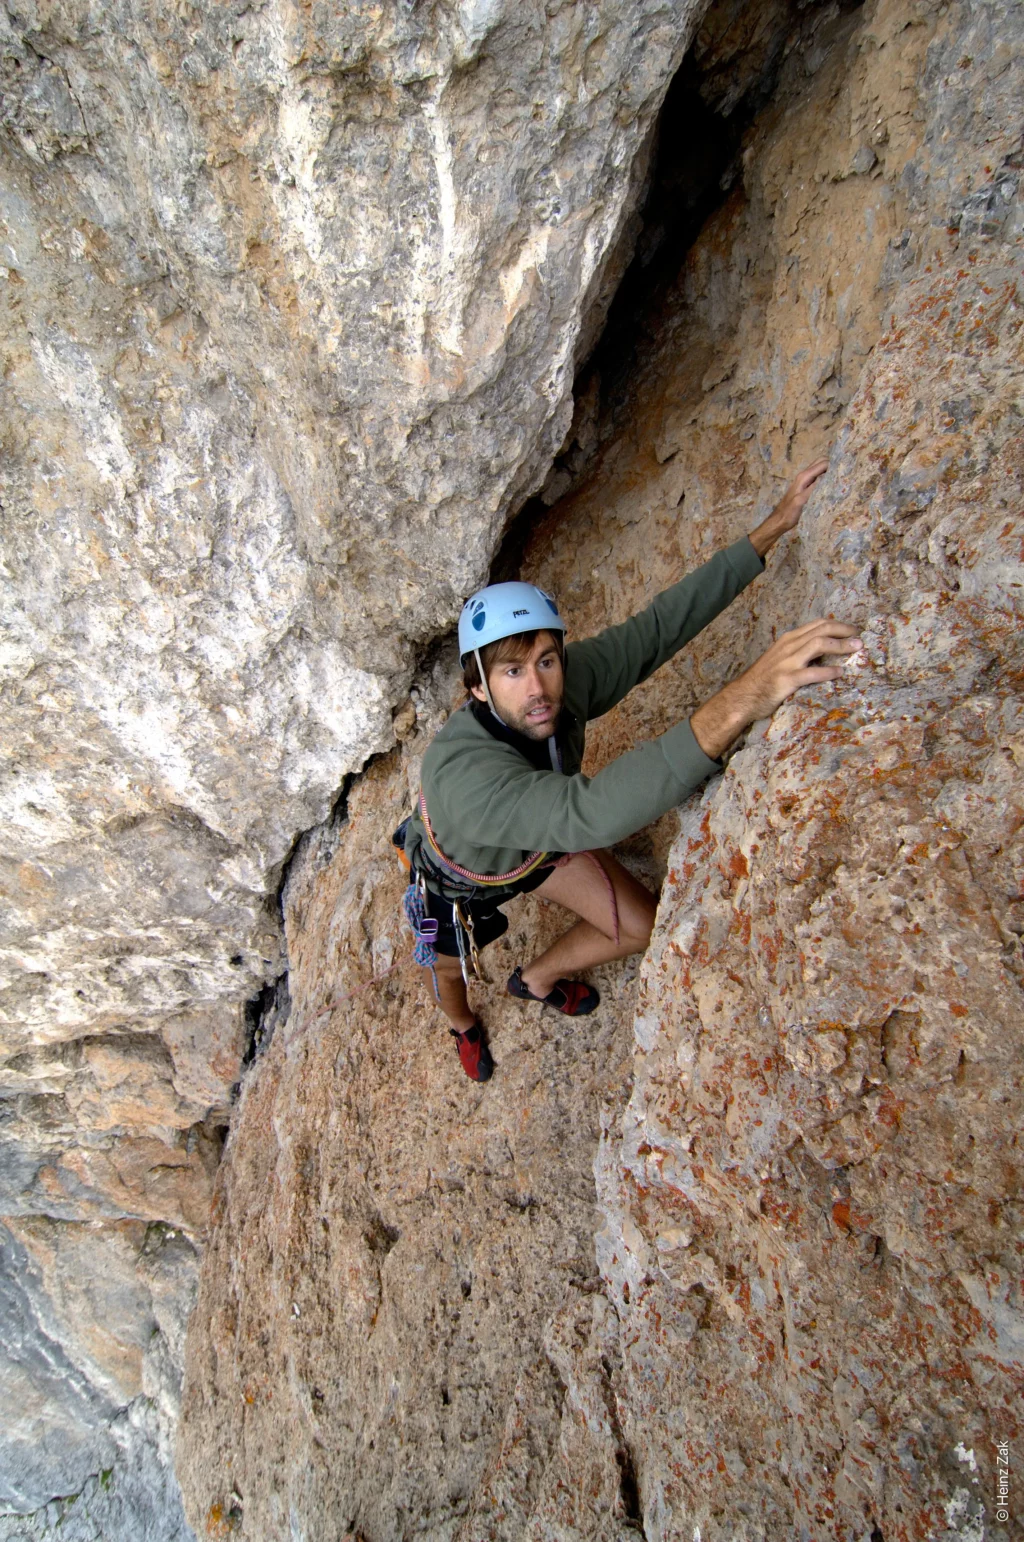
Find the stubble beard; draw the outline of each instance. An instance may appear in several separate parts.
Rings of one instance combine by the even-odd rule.
[[[536,742],[544,742],[556,733],[562,710],[562,700],[555,701],[545,698],[544,704],[549,704],[555,707],[554,716],[546,722],[539,725],[530,721],[525,712],[504,718],[509,727],[520,734]],[[542,703],[534,703],[534,708]]]

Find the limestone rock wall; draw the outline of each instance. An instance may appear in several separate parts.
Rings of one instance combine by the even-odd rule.
[[[0,12],[2,504],[0,966],[0,1214],[22,1225],[95,1225],[96,1249],[81,1278],[103,1280],[107,1240],[147,1222],[201,1236],[246,1037],[244,1004],[284,969],[275,890],[297,835],[328,816],[347,774],[393,743],[392,712],[404,703],[419,645],[451,625],[465,591],[483,578],[509,508],[541,481],[571,417],[574,364],[591,345],[630,250],[654,117],[698,15],[696,0],[556,5],[487,2],[365,6],[12,3]],[[60,1375],[47,1381],[29,1434],[4,1426],[0,1504],[31,1511],[107,1460],[102,1411],[126,1406],[81,1353],[67,1350],[84,1390],[60,1403]],[[10,1301],[10,1345],[50,1342],[27,1296]],[[23,1438],[67,1454],[52,1470],[22,1463]],[[120,1306],[141,1334],[152,1317],[143,1286]],[[14,1349],[4,1401],[34,1374]]]
[[[747,612],[718,621],[709,644],[601,729],[605,752],[727,676],[785,626],[823,612],[850,618],[864,630],[866,658],[838,685],[805,693],[756,730],[697,806],[659,831],[668,871],[635,1019],[634,1092],[623,1120],[607,1120],[597,1172],[603,1212],[597,1259],[619,1319],[622,1370],[615,1384],[649,1538],[1013,1536],[1020,1519],[997,1505],[995,1441],[1019,1438],[1021,1385],[1021,857],[1024,781],[1021,753],[1021,230],[1018,18],[998,6],[928,12],[866,6],[787,119],[747,143],[743,194],[710,225],[681,277],[676,327],[646,353],[645,381],[563,523],[557,510],[532,548],[541,581],[586,593],[586,624],[603,608],[627,610],[677,547],[733,533],[720,511],[745,496],[768,501],[780,461],[830,452],[832,465],[798,542],[777,557]],[[630,527],[638,520],[657,559],[644,562]]]
[[[136,1221],[71,1223],[35,1216],[0,1226],[0,1290],[0,1361],[4,1390],[4,1450],[5,1512],[0,1518],[0,1538],[13,1542],[57,1535],[75,1542],[100,1542],[134,1535],[185,1541],[190,1537],[171,1460],[171,1444],[179,1410],[178,1390],[186,1321],[194,1295],[196,1248],[185,1233],[166,1225]]]
[[[416,757],[446,707],[445,659],[417,687],[417,733],[354,791],[345,822],[312,835],[294,864],[285,899],[294,1014],[249,1079],[227,1148],[189,1346],[178,1464],[193,1526],[207,1534],[343,1537],[766,1539],[1010,1538],[993,1500],[995,1440],[1018,1438],[1021,1384],[1020,617],[1020,18],[1013,6],[871,3],[785,14],[779,45],[766,14],[714,6],[698,38],[709,102],[727,107],[751,32],[781,60],[776,92],[742,140],[725,202],[634,326],[629,366],[599,349],[523,558],[523,572],[559,592],[577,636],[615,620],[767,512],[797,465],[826,452],[831,464],[800,532],[771,558],[768,573],[680,659],[593,728],[589,768],[676,721],[789,625],[830,609],[865,629],[865,660],[836,686],[803,695],[750,735],[706,793],[625,845],[624,858],[663,889],[657,931],[640,973],[604,971],[602,1009],[576,1029],[501,998],[507,968],[561,922],[532,900],[518,907],[479,998],[499,1069],[482,1090],[464,1080],[424,984],[404,972],[360,990],[409,945],[394,912],[402,884],[384,844],[416,781]]]

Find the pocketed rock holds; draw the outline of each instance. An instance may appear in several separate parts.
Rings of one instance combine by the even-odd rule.
[[[884,1536],[940,1535],[958,1471],[953,1449],[961,1439],[990,1467],[992,1429],[1017,1428],[1024,1355],[1018,1281],[1022,1030],[1019,898],[1024,848],[1024,703],[1002,692],[943,708],[915,688],[845,687],[786,708],[732,762],[723,782],[687,820],[671,852],[657,935],[641,976],[636,1084],[620,1133],[606,1136],[598,1181],[607,1219],[597,1254],[620,1314],[626,1435],[641,1447],[644,1512],[692,1517],[706,1538],[733,1535],[720,1518],[722,1484],[743,1497],[745,1515],[770,1535],[857,1535],[877,1524]]]

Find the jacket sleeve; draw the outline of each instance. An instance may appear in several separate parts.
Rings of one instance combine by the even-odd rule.
[[[567,650],[567,675],[571,675],[572,697],[583,707],[582,716],[589,720],[605,714],[710,623],[765,567],[746,535],[672,587],[658,595],[648,608],[629,620],[580,643],[571,643]]]
[[[688,721],[682,721],[656,740],[644,743],[615,760],[593,777],[534,770],[512,751],[491,761],[485,776],[466,780],[459,788],[458,827],[461,837],[479,848],[572,852],[610,845],[639,830],[688,796],[705,778],[722,768],[699,748]]]

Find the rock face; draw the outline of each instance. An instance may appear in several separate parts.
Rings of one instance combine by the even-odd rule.
[[[0,655],[3,733],[0,980],[0,1215],[94,1225],[97,1240],[150,1221],[200,1235],[245,1040],[244,1005],[284,968],[274,892],[296,836],[328,815],[346,775],[393,742],[392,710],[404,703],[419,644],[451,625],[465,590],[483,577],[508,510],[540,484],[571,419],[574,364],[591,347],[630,250],[655,114],[696,22],[697,0],[549,6],[513,3],[193,9],[127,2],[108,8],[13,1],[0,15],[2,89],[3,610]],[[94,1433],[125,1397],[72,1355],[82,1394],[56,1395],[72,1373],[48,1379],[27,1467],[14,1431],[0,1504],[31,1511],[109,1458],[110,1440]],[[27,1298],[9,1302],[11,1345],[50,1342]],[[139,1334],[151,1318],[144,1292],[119,1306]],[[106,1241],[82,1275],[103,1277]]]
[[[413,965],[368,990],[365,982],[411,952],[399,909],[404,880],[388,838],[408,806],[408,769],[391,756],[360,780],[344,824],[310,837],[297,856],[285,894],[293,1009],[248,1080],[232,1127],[190,1343],[188,1389],[177,1465],[198,1535],[346,1537],[492,1536],[497,1512],[509,1537],[520,1537],[533,1516],[575,1528],[578,1445],[608,1513],[601,1535],[627,1542],[634,1499],[620,1501],[626,1449],[603,1391],[602,1358],[617,1356],[615,1320],[594,1272],[595,1199],[592,1172],[601,1107],[620,1102],[629,1079],[630,986],[617,970],[604,974],[603,988],[623,1006],[587,1030],[482,990],[498,1074],[484,1089],[467,1082],[426,983]],[[556,932],[557,914],[525,900],[488,966],[492,979],[503,981],[540,931]],[[599,1447],[580,1441],[564,1411],[565,1387],[579,1382],[587,1417],[602,1421]]]
[[[709,107],[727,111],[736,81],[759,77],[748,49],[777,54],[776,23],[787,37],[775,93],[738,146],[729,195],[632,331],[629,364],[599,349],[525,549],[523,574],[559,592],[576,636],[616,620],[767,511],[796,466],[825,451],[832,462],[798,537],[701,641],[593,729],[590,768],[669,725],[794,623],[831,610],[863,628],[864,658],[836,685],[804,693],[751,735],[703,796],[626,845],[626,860],[664,885],[655,937],[635,985],[607,970],[602,1011],[575,1030],[482,993],[499,1071],[482,1090],[462,1078],[423,981],[405,971],[361,990],[408,947],[394,912],[402,883],[385,848],[444,700],[444,658],[418,688],[419,733],[357,788],[345,823],[310,838],[295,860],[285,897],[293,1015],[252,1074],[230,1134],[190,1338],[178,1465],[193,1526],[206,1535],[346,1537],[742,1539],[1010,1538],[1015,1518],[996,1504],[995,1441],[1019,1437],[1022,1376],[1021,1227],[1022,870],[1020,153],[1021,21],[1012,6],[878,3],[802,15],[713,7],[696,42]],[[559,920],[524,901],[490,968],[496,981]],[[596,1262],[592,1265],[590,1143],[598,1119]],[[632,1088],[622,1074],[632,1028]]]
[[[627,423],[560,524],[537,535],[535,573],[548,584],[591,589],[584,616],[636,603],[630,527],[645,483],[647,551],[670,548],[674,488],[685,491],[680,544],[726,535],[715,506],[770,490],[767,473],[793,445],[797,461],[832,446],[832,467],[800,542],[776,563],[746,615],[718,622],[709,646],[601,731],[606,754],[675,698],[697,700],[784,627],[816,613],[846,616],[864,629],[865,659],[841,684],[802,696],[751,737],[669,846],[657,935],[642,974],[633,1096],[622,1123],[608,1122],[600,1156],[598,1261],[620,1321],[619,1413],[636,1465],[649,1538],[1012,1536],[1012,1517],[996,1505],[995,1441],[1019,1430],[1022,1372],[1020,1158],[1022,1010],[1021,500],[1019,127],[1008,107],[1022,47],[1008,13],[989,7],[905,19],[898,6],[867,9],[780,128],[747,144],[744,192],[703,234],[676,291],[684,301],[662,345],[650,349]],[[580,541],[600,501],[614,520],[595,544]],[[610,540],[614,560],[590,567]]]
[[[71,1224],[35,1217],[0,1227],[2,1302],[0,1309],[0,1360],[4,1389],[4,1508],[17,1513],[0,1517],[0,1538],[12,1542],[53,1534],[83,1542],[133,1535],[186,1540],[189,1536],[170,1459],[169,1443],[178,1414],[177,1394],[186,1320],[194,1295],[196,1248],[180,1230],[136,1221]],[[40,1506],[40,1495],[68,1496]]]

